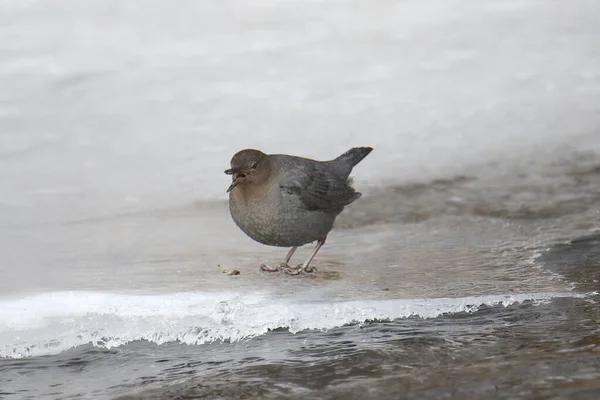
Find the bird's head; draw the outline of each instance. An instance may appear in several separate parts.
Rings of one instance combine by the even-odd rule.
[[[253,183],[259,183],[268,179],[270,171],[270,163],[267,155],[258,150],[250,149],[246,149],[240,151],[234,155],[231,161],[231,168],[226,170],[224,174],[232,175],[232,182],[226,192],[229,192],[238,186],[244,186]]]

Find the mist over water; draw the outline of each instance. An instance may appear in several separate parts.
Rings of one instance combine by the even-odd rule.
[[[600,66],[598,2],[578,0],[567,7],[559,1],[418,1],[273,2],[211,1],[170,2],[64,1],[4,1],[0,7],[0,398],[345,398],[542,398],[596,398],[598,394],[598,233],[600,229]],[[319,273],[309,278],[259,273],[261,262],[280,262],[287,251],[251,242],[230,220],[225,191],[231,179],[223,173],[234,153],[246,147],[325,160],[361,144],[375,149],[352,173],[362,197],[343,212],[315,261]],[[303,259],[312,246],[305,246],[295,256]],[[239,277],[222,273],[237,268]]]

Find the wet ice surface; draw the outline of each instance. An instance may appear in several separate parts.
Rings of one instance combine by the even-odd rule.
[[[552,165],[542,162],[499,175],[492,171],[481,170],[479,176],[453,178],[363,190],[366,194],[342,214],[316,261],[320,271],[312,278],[298,278],[258,273],[261,262],[276,263],[282,260],[288,250],[260,245],[247,238],[230,219],[226,201],[203,201],[170,208],[124,213],[105,217],[80,219],[67,222],[10,227],[10,235],[3,242],[4,259],[21,267],[2,269],[1,289],[5,293],[90,289],[109,291],[166,292],[236,290],[265,290],[293,296],[310,288],[321,288],[324,295],[342,299],[463,296],[561,290],[570,287],[554,275],[536,267],[533,257],[554,241],[588,233],[598,227],[597,206],[600,202],[599,176],[596,170],[600,159],[587,153],[576,152]],[[313,248],[308,244],[293,259],[302,262]],[[229,276],[221,272],[239,269],[241,276]]]
[[[0,295],[0,389],[0,398],[172,398],[398,398],[510,398],[521,397],[596,398],[598,393],[598,279],[597,234],[600,217],[600,123],[597,1],[578,1],[568,7],[557,1],[407,2],[180,2],[176,6],[161,2],[4,2],[0,7]],[[363,197],[344,212],[317,258],[318,274],[307,278],[258,273],[260,262],[280,262],[287,250],[258,245],[243,235],[230,220],[225,199],[228,178],[223,173],[232,154],[246,146],[328,160],[357,144],[376,147],[352,174]],[[294,258],[300,262],[310,253],[309,245]],[[239,277],[222,274],[222,270],[239,269]]]

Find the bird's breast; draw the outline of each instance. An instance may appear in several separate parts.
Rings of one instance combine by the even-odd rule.
[[[248,196],[236,187],[230,194],[229,206],[232,218],[238,227],[251,238],[259,242],[267,245],[287,247],[300,246],[324,237],[331,230],[335,216],[325,213],[305,210],[292,198],[282,196],[280,190],[261,196]]]

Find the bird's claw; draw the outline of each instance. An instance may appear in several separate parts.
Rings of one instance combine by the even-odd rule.
[[[307,266],[309,267],[304,267],[303,270],[306,273],[315,273],[317,272],[317,268],[313,266]]]

